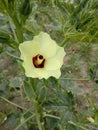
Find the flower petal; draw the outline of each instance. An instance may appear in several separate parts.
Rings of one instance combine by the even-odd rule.
[[[42,69],[34,69],[34,71],[36,74],[36,78],[42,79],[43,78],[47,79],[51,76],[54,76],[55,78],[59,78],[61,74],[60,69],[52,70],[46,71],[48,70]]]
[[[64,57],[66,55],[66,51],[65,53],[64,48],[60,47],[57,49],[56,55],[54,56],[60,63],[62,66]]]
[[[36,77],[40,79],[45,78],[46,79],[50,76],[48,72],[48,71],[45,70],[45,68],[41,69],[43,68],[39,69],[41,68],[37,68],[35,69],[34,70],[35,74],[36,72]]]
[[[35,69],[31,59],[27,57],[26,56],[23,63],[23,67],[25,68],[25,73],[27,77],[33,77],[33,78],[37,75],[34,73],[34,69]]]
[[[47,59],[45,65],[45,69],[48,70],[55,70],[61,67],[63,63],[63,59],[65,54],[66,54],[64,50],[64,48],[60,47],[58,47],[58,49],[55,55],[53,56],[55,57],[49,58]]]
[[[48,58],[49,57],[53,57],[51,56],[55,55],[56,51],[58,47],[55,41],[51,39],[51,38],[47,33],[41,32],[39,35],[34,37],[34,41],[35,41],[39,42],[41,47],[40,50],[43,55]]]
[[[60,68],[60,64],[59,60],[58,60],[54,57],[52,58],[47,59],[47,61],[45,63],[45,69],[48,70],[55,70],[59,68]]]
[[[54,70],[48,71],[49,75],[50,75],[58,79],[61,75],[61,73],[60,69],[56,69],[58,70]]]
[[[40,48],[40,44],[38,42],[34,41],[25,41],[27,42],[23,42],[23,43],[19,45],[19,48],[21,52],[21,57],[24,58],[27,54],[30,58],[31,57],[39,53]]]
[[[25,69],[25,75],[28,77],[36,78],[36,74],[34,72],[34,68],[31,69],[30,67],[25,64],[23,64],[23,65]]]

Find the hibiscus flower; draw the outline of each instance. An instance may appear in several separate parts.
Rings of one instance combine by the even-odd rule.
[[[25,75],[28,77],[37,78],[41,79],[44,78],[46,79],[50,77],[51,76],[56,77],[54,78],[59,78],[61,74],[61,73],[60,69],[63,63],[63,59],[66,53],[65,52],[63,47],[58,46],[56,42],[52,39],[51,38],[48,33],[42,32],[39,35],[35,36],[34,36],[33,40],[29,41],[25,41],[19,45],[19,47],[21,54],[21,58],[23,61],[23,66],[25,70]]]

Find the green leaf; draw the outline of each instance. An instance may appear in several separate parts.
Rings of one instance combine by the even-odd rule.
[[[18,49],[18,44],[9,33],[3,30],[0,30],[0,42],[3,43],[4,43],[11,47],[15,49]]]
[[[63,86],[61,87],[68,91],[70,91],[75,94],[79,95],[83,94],[83,90],[80,88],[78,86],[76,82],[76,81],[69,80],[65,78],[66,79],[59,79],[59,83]]]
[[[27,97],[31,100],[35,99],[36,97],[36,93],[35,93],[33,88],[28,81],[24,81],[24,87]]]
[[[31,7],[30,0],[23,0],[23,2],[20,9],[20,13],[25,16],[27,16],[31,13],[32,9]]]
[[[46,118],[46,125],[47,123],[46,128],[48,130],[57,130],[55,129],[59,130],[57,129],[58,121],[59,120],[52,118]]]
[[[44,102],[46,98],[47,92],[47,88],[45,87],[41,87],[39,91],[38,98],[39,102]]]
[[[95,116],[95,123],[97,123],[98,125],[98,109],[97,109],[94,114]]]
[[[71,17],[74,18],[76,15],[77,17],[77,13],[78,15],[84,7],[85,8],[89,0],[82,0],[79,5],[75,8],[74,12],[73,12]]]
[[[7,122],[6,120],[6,125],[8,128],[8,130],[15,130],[15,129],[20,123],[21,113],[17,112],[13,113],[8,116]],[[23,126],[25,125],[21,126],[18,130],[28,130]]]
[[[80,130],[80,128],[78,128],[75,126],[71,124],[67,124],[66,129],[67,130]],[[82,129],[81,128],[81,130],[82,130]]]
[[[3,122],[4,124],[4,122],[7,118],[7,117],[4,113],[0,112],[0,126]]]
[[[7,33],[4,31],[0,30],[0,42],[3,43],[8,42],[10,40],[11,36]]]
[[[70,13],[71,14],[74,10],[75,9],[74,5],[68,2],[62,2],[58,4],[58,7],[65,13]]]

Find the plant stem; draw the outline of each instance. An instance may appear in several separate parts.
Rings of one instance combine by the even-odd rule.
[[[44,117],[48,117],[53,118],[60,120],[60,117],[54,116],[55,115],[45,114]]]
[[[46,87],[48,87],[48,83],[46,79],[43,79],[43,82]]]
[[[19,61],[23,62],[23,60],[22,60],[18,57],[8,52],[5,53],[12,58],[13,58]]]
[[[85,78],[87,79],[83,79],[71,78],[59,78],[61,79],[70,80],[83,81],[89,81],[90,79]]]
[[[25,120],[19,125],[18,124],[17,128],[14,129],[17,130],[24,124],[35,116],[35,114],[33,114]]]
[[[40,114],[38,108],[39,110],[39,105],[37,101],[34,101],[34,105],[35,115],[38,126],[39,130],[43,130],[42,125],[40,119]]]
[[[16,35],[15,28],[11,18],[8,16],[8,18],[11,30],[13,34],[16,41],[18,42],[17,36]]]
[[[75,123],[71,121],[67,122],[71,124],[84,130],[89,130],[83,127],[78,124]]]
[[[19,21],[16,14],[13,14],[10,9],[6,6],[7,4],[3,2],[2,5],[5,10],[5,12],[8,16],[10,20],[10,21],[8,22],[13,22],[16,28],[16,35],[11,24],[13,23],[10,23],[11,27],[12,30],[16,41],[20,43],[21,42],[23,42],[23,24],[19,22]],[[10,18],[11,18],[12,19],[10,19]]]
[[[67,45],[67,41],[69,40],[65,39],[60,43],[61,48],[62,47],[65,47]]]
[[[24,110],[28,110],[27,109],[17,104],[12,102],[5,98],[0,96],[1,100],[2,99],[10,104],[12,104],[12,105]]]
[[[17,34],[16,32],[17,36],[19,42],[23,42],[23,29],[22,28],[24,27],[20,26],[16,26],[16,30]]]

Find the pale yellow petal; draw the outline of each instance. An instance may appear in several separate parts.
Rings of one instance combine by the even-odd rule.
[[[45,63],[45,69],[48,70],[54,70],[60,68],[62,66],[64,57],[66,53],[64,52],[64,48],[60,47],[58,47],[58,49],[56,53],[53,57],[47,59]]]
[[[60,68],[61,64],[60,64],[59,60],[54,57],[52,58],[50,58],[46,60],[45,65],[45,69],[48,70],[55,70],[59,68]]]
[[[23,65],[25,69],[25,75],[28,77],[36,78],[37,77],[34,71],[34,68],[31,69],[28,65],[24,64]]]
[[[32,56],[34,56],[39,53],[40,47],[39,43],[38,43],[35,41],[28,41],[21,43],[19,46],[19,48],[21,53],[21,57],[25,57],[26,55],[34,57]]]
[[[60,69],[54,70],[50,70],[48,71],[44,69],[34,69],[35,74],[36,72],[36,77],[40,79],[44,78],[47,79],[52,76],[58,79],[61,75],[61,73]]]
[[[48,71],[45,70],[45,68],[35,68],[34,71],[36,73],[36,77],[38,77],[40,79],[45,78],[46,79],[50,76],[48,72]]]
[[[53,57],[51,56],[55,55],[56,51],[58,47],[55,41],[51,39],[51,38],[47,33],[41,32],[39,35],[34,37],[34,41],[35,41],[39,42],[41,47],[40,50],[43,55],[48,58],[49,57]]]
[[[33,79],[36,75],[34,71],[35,68],[32,62],[32,59],[29,57],[30,58],[26,57],[25,57],[23,62],[23,66],[25,69],[25,73],[27,77],[33,77]]]
[[[57,51],[55,56],[54,57],[59,61],[62,66],[64,58],[64,57],[66,54],[66,52],[65,52],[63,47],[59,47]]]
[[[61,75],[61,73],[60,69],[56,69],[58,70],[54,70],[48,71],[49,75],[54,77],[58,79]]]

